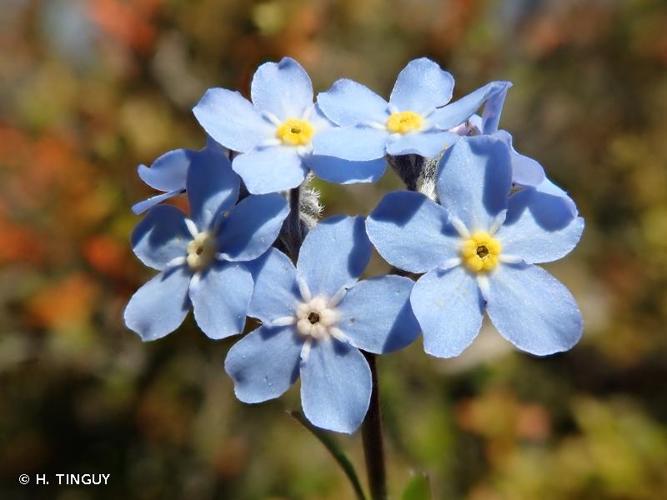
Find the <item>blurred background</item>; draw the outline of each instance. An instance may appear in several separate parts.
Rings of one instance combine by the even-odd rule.
[[[388,0],[268,0],[2,0],[0,15],[0,499],[352,499],[351,487],[323,447],[285,412],[300,407],[297,389],[270,403],[250,407],[236,401],[221,362],[233,341],[209,342],[189,318],[180,330],[156,343],[144,344],[121,324],[121,311],[131,293],[152,274],[130,254],[128,235],[138,220],[128,207],[151,192],[136,177],[135,168],[176,147],[200,148],[206,140],[189,111],[207,87],[220,86],[246,91],[257,64],[290,55],[301,61],[321,91],[339,77],[351,77],[387,95],[398,71],[413,57],[430,56],[454,74],[458,97],[493,79],[513,80],[501,126],[513,133],[518,151],[538,159],[556,182],[571,192],[588,224],[581,245],[565,261],[547,267],[575,293],[586,320],[584,339],[570,352],[542,360],[516,352],[488,326],[474,346],[458,359],[447,361],[426,357],[419,342],[402,352],[381,358],[379,365],[391,488],[395,499],[413,472],[429,473],[435,498],[483,500],[582,499],[658,499],[667,497],[667,9],[664,0]],[[376,186],[341,187],[319,183],[327,213],[367,213],[387,190],[399,186],[391,172]],[[109,487],[21,487],[17,481],[19,473],[111,473]],[[360,435],[337,438],[364,475]],[[386,270],[378,260],[370,272]]]

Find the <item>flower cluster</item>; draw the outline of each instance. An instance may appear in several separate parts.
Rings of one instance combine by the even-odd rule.
[[[438,357],[458,356],[477,337],[485,311],[500,334],[521,350],[540,356],[570,349],[582,335],[582,319],[574,299],[564,286],[536,264],[558,260],[574,248],[583,232],[583,221],[569,195],[548,180],[540,163],[515,151],[510,133],[497,129],[509,82],[492,82],[452,103],[454,78],[428,58],[413,60],[400,72],[388,101],[359,83],[342,78],[315,99],[310,78],[297,61],[287,58],[260,66],[252,79],[250,102],[239,93],[221,88],[209,89],[192,111],[209,138],[202,151],[174,150],[158,158],[151,167],[139,166],[139,177],[161,193],[132,207],[137,214],[147,212],[132,234],[132,247],[139,260],[160,272],[134,294],[125,311],[125,323],[145,340],[156,340],[178,329],[192,307],[197,324],[209,338],[220,339],[243,333],[247,315],[262,323],[230,348],[224,365],[240,401],[255,403],[279,397],[300,377],[302,407],[307,418],[317,427],[349,433],[358,428],[367,413],[373,383],[365,353],[382,354],[406,347],[423,332],[425,352]],[[378,181],[388,164],[397,169],[409,189],[387,194],[367,218],[335,216],[316,222],[307,208],[314,191],[305,187],[311,175],[340,184]],[[374,247],[389,264],[406,273],[361,279]],[[163,201],[185,194],[190,202],[188,215]],[[422,275],[415,282],[404,274]]]

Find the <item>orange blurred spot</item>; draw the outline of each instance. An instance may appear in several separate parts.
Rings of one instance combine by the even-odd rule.
[[[55,284],[48,285],[42,289],[28,301],[26,308],[29,315],[29,321],[37,326],[58,329],[65,327],[76,326],[86,323],[90,318],[94,304],[99,294],[98,286],[90,277],[82,273],[77,273],[66,278]]]
[[[104,32],[126,47],[139,51],[145,52],[151,48],[156,37],[157,30],[154,24],[153,19],[163,0],[134,0],[130,2],[118,0],[92,0],[89,4],[89,13],[91,20],[97,24]]]
[[[83,252],[84,256],[90,265],[96,270],[112,277],[123,277],[128,264],[128,252],[127,245],[122,245],[117,241],[110,237],[105,235],[100,235],[89,238],[83,245]]]
[[[18,225],[9,220],[0,212],[0,265],[12,263],[23,262],[34,264],[42,263],[44,257],[45,251],[43,240],[38,233],[29,228]]]
[[[0,125],[0,158],[2,158],[2,168],[18,169],[24,164],[28,157],[28,139],[20,130]]]
[[[548,438],[551,432],[551,426],[550,415],[544,407],[536,404],[526,404],[519,407],[516,425],[516,431],[518,436],[522,438],[534,441],[542,441]]]
[[[495,462],[501,461],[517,444],[519,440],[543,441],[549,437],[551,432],[551,422],[549,413],[543,406],[533,403],[523,403],[517,399],[515,394],[503,389],[496,389],[479,397],[463,400],[457,405],[455,414],[458,423],[462,429],[480,436],[486,439],[486,449],[489,459]]]
[[[469,0],[454,0],[449,2],[441,2],[438,8],[434,9],[432,15],[433,20],[432,27],[428,35],[428,47],[436,53],[443,54],[462,43],[463,39],[479,17],[482,7],[482,3]],[[410,19],[408,15],[403,22],[408,23]]]
[[[217,471],[222,477],[231,479],[240,476],[244,471],[248,464],[249,453],[248,444],[242,437],[232,437],[225,441],[223,446],[219,447],[214,454],[213,460],[214,466]]]
[[[189,213],[189,204],[186,196],[177,196],[172,198],[171,198],[168,203],[180,209],[186,213]]]
[[[112,209],[113,198],[104,183],[104,172],[86,159],[80,146],[74,138],[58,134],[45,134],[34,139],[16,130],[0,126],[0,159],[2,157],[4,198],[12,214],[20,214],[22,219],[34,226],[36,222],[42,226],[57,227],[61,237],[57,239],[50,238],[47,242],[50,253],[57,247],[62,247],[97,225]]]
[[[543,57],[552,53],[565,43],[562,25],[558,21],[548,17],[545,17],[537,19],[526,28],[526,44],[530,53],[534,57]]]

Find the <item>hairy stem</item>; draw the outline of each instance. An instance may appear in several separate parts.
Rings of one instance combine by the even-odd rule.
[[[382,432],[382,425],[379,401],[379,389],[375,355],[363,352],[369,365],[372,376],[372,391],[369,408],[362,426],[362,436],[367,472],[368,482],[372,500],[386,500],[387,496],[385,459]]]
[[[422,171],[425,159],[423,157],[416,155],[402,155],[400,156],[387,156],[387,162],[398,175],[405,184],[408,190],[413,191],[417,191],[417,183]]]
[[[296,262],[303,239],[303,228],[300,215],[300,188],[296,187],[289,191],[289,201],[290,211],[285,221],[284,225],[285,239],[284,243],[288,254],[293,261]]]

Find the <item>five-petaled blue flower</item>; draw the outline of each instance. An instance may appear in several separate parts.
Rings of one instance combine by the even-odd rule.
[[[203,149],[196,151],[182,148],[170,151],[157,158],[150,167],[139,165],[137,171],[140,178],[149,186],[163,193],[137,203],[132,206],[133,212],[138,215],[143,213],[155,206],[186,191],[187,174],[191,163],[215,163],[221,165],[228,165],[228,151],[209,137],[206,145]]]
[[[365,86],[348,79],[342,79],[335,82],[331,89],[318,95],[317,102],[325,116],[339,126],[324,131],[313,139],[315,153],[355,161],[370,160],[390,156],[413,154],[429,157],[434,156],[459,139],[456,129],[473,115],[487,99],[511,86],[509,82],[492,82],[453,103],[448,104],[453,95],[454,80],[451,74],[443,70],[434,62],[426,58],[412,60],[399,74],[388,102]]]
[[[370,369],[359,348],[372,353],[385,353],[404,347],[417,337],[419,329],[410,307],[409,297],[413,282],[401,276],[386,276],[357,281],[369,261],[372,246],[365,232],[363,217],[335,217],[320,222],[306,237],[301,248],[296,268],[282,252],[273,249],[255,263],[255,290],[248,314],[261,320],[263,324],[236,343],[229,352],[225,362],[225,370],[234,379],[236,397],[247,403],[256,403],[281,396],[300,376],[302,404],[305,416],[317,427],[351,434],[360,425],[367,411],[372,387]]]
[[[195,116],[207,133],[223,146],[239,153],[233,160],[233,169],[240,175],[249,191],[255,195],[287,190],[299,186],[310,169],[325,180],[338,183],[372,182],[380,178],[385,169],[385,161],[351,162],[342,160],[337,157],[318,156],[312,155],[312,141],[319,133],[333,126],[321,113],[313,101],[313,90],[311,80],[299,63],[290,58],[284,58],[278,63],[265,63],[258,68],[252,80],[251,89],[252,102],[242,97],[240,93],[220,88],[209,89],[193,110]]]
[[[570,252],[580,239],[584,224],[580,217],[566,221],[532,190],[521,191],[511,196],[511,152],[503,141],[487,136],[463,138],[446,152],[439,164],[437,183],[438,204],[422,194],[411,192],[396,192],[386,195],[367,220],[367,233],[382,256],[391,264],[407,271],[425,274],[417,281],[411,294],[411,305],[423,331],[425,351],[439,357],[457,356],[472,343],[480,329],[485,309],[498,331],[519,349],[538,355],[545,355],[569,349],[579,340],[582,332],[582,318],[573,297],[562,284],[536,264],[557,260]]]
[[[143,263],[161,272],[139,289],[130,300],[124,314],[126,325],[140,335],[143,340],[155,340],[172,332],[182,323],[192,304],[196,322],[206,335],[215,340],[242,332],[253,289],[252,275],[244,264],[261,256],[273,244],[288,213],[287,201],[279,194],[248,196],[235,206],[239,193],[240,181],[225,156],[217,156],[215,161],[199,161],[192,163],[187,174],[187,190],[191,213],[189,219],[175,206],[161,205],[152,208],[136,228],[132,236],[133,250]]]

